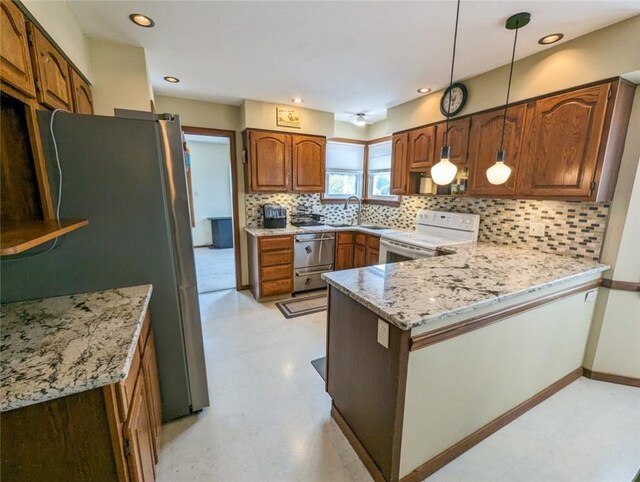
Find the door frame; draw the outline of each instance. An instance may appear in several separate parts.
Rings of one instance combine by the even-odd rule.
[[[236,132],[232,130],[199,127],[182,125],[182,130],[184,134],[202,135],[216,137],[224,137],[229,139],[231,171],[232,220],[234,246],[235,268],[235,276],[236,280],[235,287],[236,291],[242,290],[241,277],[240,234],[239,228],[238,187],[238,182],[236,142]]]

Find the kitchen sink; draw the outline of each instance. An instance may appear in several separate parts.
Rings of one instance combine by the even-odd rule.
[[[356,228],[356,227],[374,230],[380,230],[389,229],[388,227],[375,225],[356,225],[345,223],[336,223],[332,224],[328,224],[328,226],[335,227],[352,227]]]
[[[380,230],[389,229],[388,227],[375,225],[358,225],[358,227],[367,229],[376,230]]]
[[[328,224],[328,226],[335,227],[352,227],[353,225],[346,223],[335,223],[333,224]]]

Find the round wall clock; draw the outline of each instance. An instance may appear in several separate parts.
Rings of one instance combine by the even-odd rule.
[[[466,86],[461,83],[453,83],[443,93],[440,103],[440,112],[446,117],[451,117],[457,115],[463,108],[466,103],[468,96],[468,92]]]

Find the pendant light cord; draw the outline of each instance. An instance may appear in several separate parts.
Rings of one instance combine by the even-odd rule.
[[[503,116],[503,122],[501,138],[500,145],[500,151],[504,151],[504,139],[506,127],[506,123],[508,106],[510,95],[510,89],[512,81],[513,70],[515,57],[516,47],[518,35],[519,27],[515,28],[515,33],[511,59],[509,76],[508,83],[508,87],[506,97],[505,106]]]
[[[459,18],[460,4],[460,0],[457,1],[456,19],[455,24],[454,37],[452,59],[450,75],[450,80],[449,87],[452,85],[453,81],[454,68],[456,51],[457,38]],[[450,91],[449,96],[447,113],[446,126],[444,141],[444,145],[448,145],[449,122],[451,106],[452,99]]]

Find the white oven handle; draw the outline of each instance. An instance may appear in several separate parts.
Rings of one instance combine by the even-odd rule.
[[[386,248],[387,251],[395,252],[402,255],[406,255],[409,257],[423,257],[434,256],[435,252],[432,250],[413,246],[402,243],[382,239],[380,243],[382,247]]]

